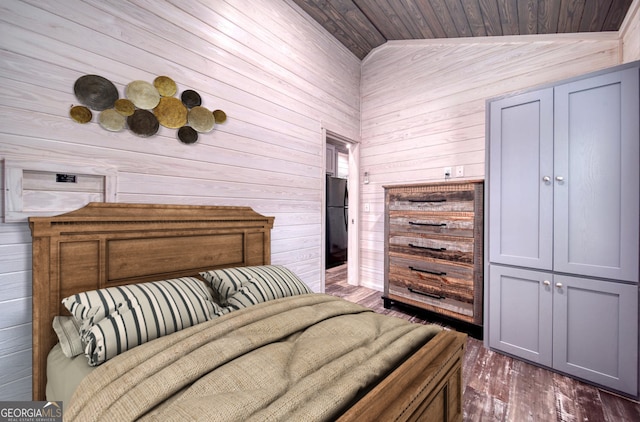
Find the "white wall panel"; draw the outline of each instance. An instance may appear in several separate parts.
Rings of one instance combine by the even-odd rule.
[[[14,353],[10,353],[0,357],[0,367],[2,367],[2,371],[0,374],[0,393],[5,385],[14,385],[11,389],[7,391],[6,400],[19,400],[26,386],[31,387],[31,349],[27,349]],[[27,398],[21,400],[31,400]],[[22,393],[18,396],[16,393]]]
[[[117,202],[250,206],[260,213],[276,217],[273,233],[272,262],[291,266],[313,289],[319,289],[322,270],[322,234],[323,162],[322,125],[328,125],[343,137],[358,137],[360,61],[289,0],[231,0],[201,1],[159,0],[7,0],[0,4],[0,159],[20,159],[112,167],[118,170]],[[79,125],[68,116],[71,105],[79,103],[72,92],[76,79],[85,74],[98,74],[114,82],[122,98],[127,83],[140,79],[152,82],[157,75],[168,75],[178,84],[178,95],[185,89],[197,90],[207,108],[225,110],[229,119],[209,133],[200,135],[198,143],[188,146],[176,140],[176,130],[163,128],[152,138],[140,138],[126,131],[114,133],[102,129],[97,122],[97,111],[91,123]],[[27,224],[0,223],[0,374],[0,400],[30,399],[31,245]]]
[[[0,345],[5,354],[11,354],[22,351],[31,349],[32,335],[32,327],[31,322],[27,324],[15,325],[8,328],[0,329]]]
[[[621,26],[620,31],[622,43],[622,62],[625,63],[640,60],[640,0],[634,0]]]

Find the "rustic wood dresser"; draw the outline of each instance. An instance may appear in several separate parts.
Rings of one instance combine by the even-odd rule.
[[[394,301],[417,307],[478,326],[483,324],[483,181],[463,181],[408,185],[385,186],[385,260],[384,307],[389,308]]]

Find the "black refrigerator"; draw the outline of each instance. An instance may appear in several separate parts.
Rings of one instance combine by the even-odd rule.
[[[348,198],[347,179],[337,178],[327,175],[326,178],[326,268],[331,268],[342,264],[347,261],[347,252],[348,238],[347,234],[348,222]]]

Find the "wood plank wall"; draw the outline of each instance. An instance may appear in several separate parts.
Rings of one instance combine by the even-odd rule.
[[[640,60],[640,0],[634,0],[620,28],[620,37],[622,41],[622,62],[625,63]]]
[[[361,225],[360,276],[362,285],[379,290],[383,287],[384,204],[383,185],[443,181],[443,167],[463,166],[465,179],[484,179],[485,170],[485,102],[489,98],[616,65],[622,61],[618,33],[572,35],[499,37],[389,42],[375,50],[363,60],[361,87],[361,128],[360,171],[369,173],[370,184],[361,186],[361,202],[370,206],[371,211],[362,213]]]
[[[117,168],[117,202],[246,205],[265,215],[276,216],[273,233],[272,262],[289,266],[316,290],[320,289],[322,253],[323,151],[322,127],[354,140],[359,134],[359,93],[360,61],[289,0],[185,0],[4,0],[0,7],[0,159],[20,159]],[[176,81],[179,91],[192,88],[201,94],[205,107],[225,110],[229,120],[191,146],[178,142],[175,130],[162,128],[156,136],[144,139],[125,131],[113,134],[99,127],[95,114],[92,124],[80,125],[69,119],[69,107],[77,102],[72,90],[76,79],[85,74],[99,74],[114,82],[122,97],[127,83],[139,79],[151,82],[158,75],[168,75]],[[31,396],[31,237],[26,223],[0,223],[0,400],[29,400]]]

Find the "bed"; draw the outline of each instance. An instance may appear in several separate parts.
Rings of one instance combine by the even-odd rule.
[[[98,203],[92,203],[80,209],[56,217],[33,217],[29,219],[33,240],[33,400],[47,400],[47,359],[59,345],[53,326],[54,319],[71,315],[61,300],[83,292],[120,286],[142,286],[161,280],[200,277],[209,272],[265,267],[271,269],[271,234],[274,218],[261,215],[247,207]],[[98,379],[109,378],[103,374],[119,372],[112,385],[96,387],[95,396],[109,389],[121,389],[122,379],[141,386],[148,375],[132,378],[152,359],[176,360],[178,368],[159,370],[168,382],[155,382],[139,397],[126,400],[145,401],[161,387],[183,374],[195,377],[186,381],[189,391],[148,405],[141,415],[152,420],[162,408],[163,420],[178,419],[199,406],[209,412],[212,402],[228,404],[230,413],[249,404],[240,391],[226,390],[215,397],[204,381],[209,375],[192,375],[197,370],[180,366],[190,359],[205,374],[210,370],[201,368],[203,361],[209,362],[231,343],[257,343],[260,350],[283,346],[282,339],[296,342],[295,362],[317,366],[313,341],[324,338],[307,335],[307,331],[292,331],[277,335],[280,342],[275,346],[261,338],[293,325],[278,316],[281,311],[287,313],[287,320],[302,324],[307,317],[311,321],[303,330],[330,330],[332,341],[342,338],[337,329],[344,314],[356,324],[365,324],[356,318],[374,318],[376,326],[389,326],[392,330],[416,328],[394,327],[397,319],[373,313],[340,299],[317,293],[281,297],[233,311],[212,320],[197,324],[123,352],[94,370],[104,372]],[[345,372],[338,362],[322,364],[315,371],[343,371],[345,384],[354,383],[348,393],[335,400],[332,391],[341,389],[329,383],[315,392],[321,413],[325,419],[346,421],[365,420],[412,420],[451,421],[462,420],[462,363],[466,334],[437,329],[425,343],[415,343],[414,334],[402,336],[409,340],[403,351],[392,354],[386,346]],[[245,357],[229,359],[233,365],[214,364],[225,380],[235,380],[255,362],[242,367]],[[76,403],[90,401],[84,391],[76,392],[70,408],[65,402],[65,419],[68,410],[79,420],[85,410]],[[197,403],[182,401],[197,385],[203,392]],[[250,369],[249,381],[265,377],[268,371]],[[203,346],[216,351],[205,359],[198,358]],[[92,372],[82,380],[80,386],[95,385]],[[291,415],[306,415],[292,408],[281,419],[292,419]],[[292,366],[284,366],[280,371],[291,377]],[[188,416],[196,419],[206,413],[194,413]],[[225,348],[215,343],[222,338]],[[296,343],[302,338],[312,343]],[[299,393],[286,391],[288,397]],[[110,409],[118,406],[103,405]]]

